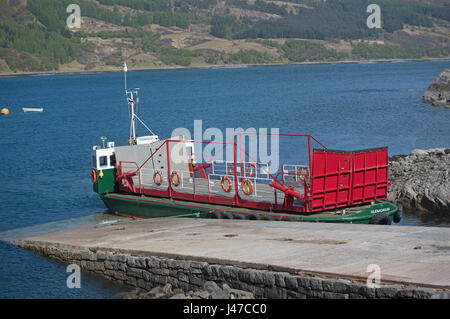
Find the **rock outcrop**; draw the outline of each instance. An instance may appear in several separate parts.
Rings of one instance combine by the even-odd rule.
[[[422,99],[424,103],[430,103],[434,106],[442,106],[450,108],[450,69],[445,69],[433,83],[429,87]]]
[[[167,284],[164,286],[159,286],[147,291],[139,288],[132,292],[126,293],[121,296],[127,299],[255,299],[253,293],[237,289],[233,289],[228,285],[224,283],[221,287],[213,281],[206,281],[201,290],[185,292],[181,288],[172,289],[172,284]]]
[[[405,208],[434,212],[450,213],[450,149],[444,148],[437,148],[426,150],[413,150],[409,156],[401,155],[395,156],[390,159],[390,168],[389,173],[391,185],[389,192],[388,199],[401,202]]]

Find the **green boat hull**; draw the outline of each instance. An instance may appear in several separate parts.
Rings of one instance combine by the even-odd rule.
[[[370,224],[375,214],[381,214],[388,215],[392,221],[399,208],[394,203],[387,201],[377,201],[371,204],[354,207],[346,208],[339,211],[331,211],[316,213],[293,214],[282,212],[273,212],[210,204],[153,197],[116,193],[111,193],[100,195],[103,201],[109,210],[119,215],[127,216],[137,218],[191,217],[192,218],[215,218],[258,219],[306,222],[350,223],[355,224]]]

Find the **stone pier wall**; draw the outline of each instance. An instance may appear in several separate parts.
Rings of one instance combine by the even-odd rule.
[[[406,287],[399,285],[384,285],[379,288],[368,288],[365,283],[341,279],[323,278],[307,275],[300,275],[287,272],[248,268],[238,265],[229,265],[217,263],[213,261],[201,261],[173,258],[161,256],[153,256],[137,252],[96,248],[88,248],[29,241],[16,241],[18,246],[67,264],[77,264],[83,269],[97,274],[111,280],[150,291],[153,287],[171,284],[173,288],[179,288],[186,292],[201,289],[206,281],[214,281],[218,283],[227,283],[231,288],[251,292],[257,298],[281,299],[290,298],[303,299],[310,298],[343,299],[356,298],[360,299],[369,298],[416,298],[420,299],[437,298],[450,298],[449,292],[437,289],[414,287]]]

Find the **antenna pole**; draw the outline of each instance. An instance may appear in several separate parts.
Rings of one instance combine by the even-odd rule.
[[[132,144],[131,145],[136,143],[136,139],[135,120],[136,117],[135,112],[135,103],[134,94],[135,92],[137,96],[137,91],[133,92],[134,91],[128,91],[127,86],[127,73],[128,69],[126,63],[124,63],[123,67],[124,75],[125,87],[125,91],[127,99],[128,107],[130,108],[131,112],[131,118],[130,137],[129,144]]]
[[[127,65],[128,64],[124,63],[123,68],[124,74],[125,90],[127,93],[127,72],[128,70]]]
[[[143,123],[136,114],[136,103],[139,103],[139,87],[132,90],[127,90],[127,73],[128,69],[126,63],[124,63],[123,68],[124,74],[125,90],[127,102],[130,112],[131,118],[130,133],[130,137],[129,144],[132,145],[136,144],[136,128],[135,121],[136,119],[143,124],[146,129],[154,135],[155,135],[148,127],[148,126]],[[159,138],[156,136],[157,140]]]

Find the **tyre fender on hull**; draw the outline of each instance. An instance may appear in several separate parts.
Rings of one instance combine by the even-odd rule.
[[[392,221],[389,215],[385,213],[382,212],[374,214],[370,221],[370,224],[381,225],[391,225]]]
[[[257,214],[250,214],[248,217],[249,220],[259,220],[262,218]]]
[[[233,214],[226,212],[222,214],[221,215],[221,219],[233,219]]]
[[[221,217],[221,213],[220,213],[216,211],[215,211],[210,214],[210,218],[215,219],[220,219]]]
[[[393,218],[393,220],[395,223],[399,223],[401,220],[403,216],[403,207],[401,203],[397,202],[394,204],[396,205],[398,209]]]

